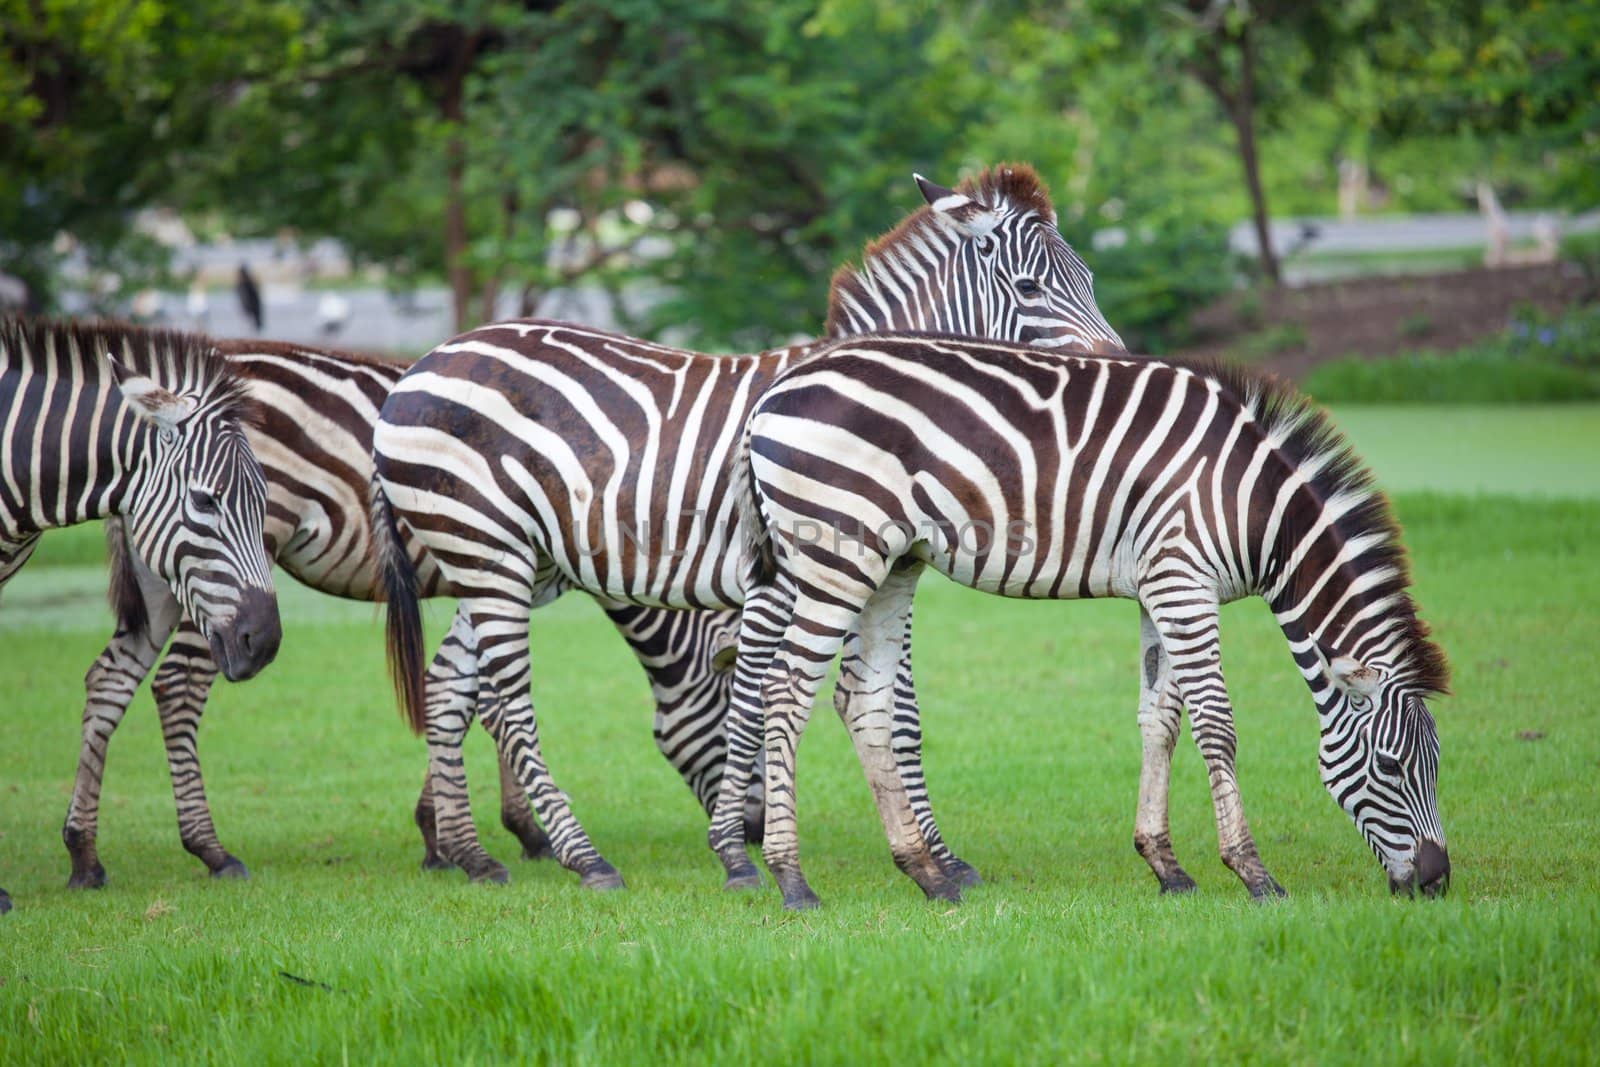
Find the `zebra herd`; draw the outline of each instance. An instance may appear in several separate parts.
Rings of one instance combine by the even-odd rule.
[[[1288,389],[1222,366],[1191,367],[1130,356],[1095,304],[1091,272],[1060,236],[1044,185],[1026,166],[993,167],[952,191],[917,178],[926,203],[832,279],[825,338],[751,356],[709,356],[563,323],[524,320],[480,327],[441,345],[408,368],[335,352],[106,327],[6,325],[0,333],[0,584],[24,562],[42,530],[106,516],[116,631],[88,673],[79,766],[63,832],[76,888],[105,883],[96,848],[98,803],[109,738],[151,668],[183,845],[220,878],[246,869],[217,839],[194,740],[213,678],[245,679],[272,660],[279,634],[270,563],[330,595],[387,602],[389,659],[404,716],[427,739],[428,769],[415,813],[428,867],[460,866],[472,880],[505,880],[472,824],[460,744],[476,718],[499,750],[502,821],[531,857],[551,854],[590,888],[621,887],[546,768],[533,707],[529,614],[570,589],[593,595],[636,653],[655,696],[654,740],[709,814],[708,842],[733,888],[760,883],[745,846],[757,842],[789,908],[816,903],[798,867],[793,754],[824,672],[844,652],[835,701],[875,795],[895,863],[931,897],[955,900],[979,875],[943,842],[927,791],[910,648],[911,595],[924,568],[1005,597],[1129,597],[1141,603],[1140,731],[1144,749],[1134,841],[1166,892],[1192,888],[1167,835],[1167,773],[1185,708],[1210,777],[1222,857],[1255,897],[1280,894],[1249,836],[1233,766],[1235,737],[1217,649],[1217,605],[1254,594],[1270,603],[1319,710],[1322,779],[1384,866],[1392,888],[1442,892],[1450,870],[1435,805],[1438,741],[1424,699],[1446,688],[1444,659],[1415,613],[1396,526],[1368,474],[1324,416]],[[430,665],[421,639],[420,598],[454,595],[459,608]]]

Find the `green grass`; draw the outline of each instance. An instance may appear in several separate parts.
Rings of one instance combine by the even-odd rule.
[[[1435,703],[1443,749],[1440,801],[1456,877],[1446,901],[1391,900],[1380,868],[1317,780],[1315,715],[1265,607],[1252,600],[1224,611],[1224,657],[1238,714],[1243,797],[1266,863],[1293,896],[1258,908],[1217,860],[1203,765],[1185,737],[1174,772],[1173,839],[1200,888],[1190,899],[1162,899],[1130,843],[1138,767],[1136,610],[1129,603],[1015,604],[928,580],[918,601],[918,652],[930,778],[945,835],[989,880],[959,907],[930,906],[893,867],[848,741],[822,701],[800,756],[803,853],[822,911],[784,915],[773,892],[724,896],[698,808],[650,743],[648,696],[630,656],[592,605],[570,596],[535,621],[541,725],[553,768],[599,847],[629,879],[623,894],[590,894],[551,864],[514,863],[508,887],[468,886],[458,874],[424,875],[409,815],[424,757],[392,710],[372,608],[285,590],[286,638],[278,662],[256,682],[219,687],[201,735],[210,792],[223,841],[252,868],[249,883],[213,884],[177,844],[153,707],[142,692],[115,742],[102,816],[101,853],[112,882],[99,893],[69,894],[59,832],[75,758],[82,673],[105,639],[92,568],[29,568],[6,592],[0,675],[6,744],[0,751],[0,879],[18,905],[0,924],[0,1062],[431,1062],[1229,1060],[1314,1062],[1587,1061],[1600,1034],[1600,783],[1600,736],[1593,726],[1600,501],[1397,493],[1423,606],[1454,663],[1456,696]],[[504,860],[516,853],[495,822],[493,754],[476,733],[468,752],[486,844]],[[1376,421],[1351,427],[1360,443],[1384,427]]]

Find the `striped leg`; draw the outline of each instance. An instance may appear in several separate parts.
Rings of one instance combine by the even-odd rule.
[[[740,621],[738,656],[735,664],[731,700],[727,714],[727,757],[708,833],[708,844],[722,862],[726,872],[725,889],[753,888],[760,885],[760,874],[745,851],[744,812],[758,763],[765,773],[770,768],[761,749],[762,719],[761,685],[781,636],[792,615],[794,599],[790,585],[781,581],[749,590]],[[767,805],[765,818],[770,820],[771,808]],[[771,824],[766,821],[762,836]]]
[[[1171,665],[1149,614],[1141,610],[1141,680],[1138,720],[1143,746],[1134,846],[1158,878],[1161,893],[1180,893],[1192,891],[1196,885],[1179,863],[1172,848],[1169,829],[1170,770],[1172,757],[1181,727],[1182,705],[1174,680]]]
[[[0,542],[0,588],[25,564],[38,544],[39,534],[31,534],[10,542]]]
[[[429,756],[429,774],[414,815],[425,842],[424,870],[460,866],[472,881],[506,882],[508,871],[482,848],[472,820],[462,750],[463,739],[478,709],[480,694],[478,639],[464,610],[459,609],[426,674],[426,734]]]
[[[553,858],[555,854],[549,838],[536,822],[527,794],[522,788],[510,766],[503,760],[498,763],[501,794],[501,825],[522,843],[522,858],[532,860]]]
[[[528,645],[529,602],[501,597],[476,597],[461,603],[478,638],[480,679],[478,711],[482,722],[495,739],[500,758],[512,767],[516,777],[530,797],[540,822],[545,827],[556,857],[563,866],[580,874],[583,886],[597,889],[622,888],[623,882],[616,870],[598,853],[570,809],[567,798],[554,783],[542,755],[533,705],[529,692],[530,661]]]
[[[223,847],[216,833],[205,792],[196,743],[197,729],[218,670],[211,657],[208,642],[187,619],[180,626],[153,679],[152,690],[157,705],[175,799],[180,836],[184,849],[204,862],[213,877],[248,877],[246,867]]]
[[[841,670],[848,673],[848,683],[835,694],[836,709],[849,730],[861,764],[875,798],[896,865],[922,888],[929,898],[960,901],[959,888],[933,854],[909,796],[902,769],[893,750],[893,710],[897,679],[904,657],[908,629],[907,620],[920,567],[891,573],[862,611],[848,640],[855,653]]]
[[[1178,589],[1162,588],[1158,599],[1140,598],[1170,660],[1176,689],[1189,710],[1194,739],[1208,768],[1222,862],[1239,876],[1255,900],[1284,896],[1284,891],[1267,872],[1259,856],[1244,815],[1235,770],[1236,741],[1232,713],[1221,668],[1216,597],[1197,589]]]
[[[901,658],[897,671],[894,702],[892,743],[895,759],[918,823],[932,853],[947,877],[963,887],[979,886],[982,880],[976,869],[955,855],[943,840],[934,817],[926,783],[922,759],[922,734],[911,660],[911,636],[912,614],[909,608],[903,615],[905,631]]]
[[[98,809],[109,742],[135,693],[157,659],[178,618],[177,604],[169,595],[160,603],[168,609],[161,618],[151,613],[149,633],[137,634],[119,629],[85,675],[86,694],[78,765],[62,835],[72,866],[68,888],[97,888],[105,884],[106,874],[96,852]]]

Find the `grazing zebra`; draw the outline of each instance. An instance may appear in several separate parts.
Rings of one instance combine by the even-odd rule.
[[[1134,598],[1141,606],[1140,728],[1144,743],[1135,844],[1167,891],[1194,887],[1172,852],[1167,823],[1168,771],[1184,705],[1208,770],[1223,861],[1257,898],[1283,893],[1262,864],[1244,818],[1234,767],[1235,736],[1218,647],[1218,604],[1259,594],[1272,608],[1319,709],[1321,778],[1387,870],[1392,886],[1439,892],[1448,884],[1449,864],[1435,801],[1439,743],[1424,699],[1446,691],[1448,668],[1415,610],[1397,527],[1371,476],[1323,414],[1284,385],[1255,380],[1241,370],[1084,356],[1046,358],[1025,348],[949,338],[879,336],[841,342],[784,375],[753,407],[739,471],[752,580],[743,620],[731,727],[765,719],[766,825],[763,853],[789,908],[817,903],[799,869],[795,814],[794,751],[826,667],[847,640],[854,643],[858,755],[873,789],[895,861],[931,897],[960,898],[922,837],[889,753],[890,695],[916,579],[926,566],[974,588],[1014,598]],[[742,768],[729,767],[724,788],[737,788]]]
[[[543,765],[529,692],[529,613],[572,587],[615,605],[729,610],[742,602],[742,574],[735,554],[730,464],[749,407],[779,372],[807,356],[815,344],[736,358],[708,356],[573,326],[529,320],[479,328],[438,347],[412,367],[385,402],[375,438],[375,508],[380,537],[398,538],[397,517],[425,544],[463,601],[448,640],[480,662],[478,712],[527,789],[559,860],[592,887],[621,885],[618,875],[594,848]],[[827,332],[834,337],[862,327],[973,329],[1040,345],[1122,348],[1093,303],[1092,276],[1060,236],[1043,185],[1027,168],[1001,166],[954,191],[921,182],[928,205],[867,251],[863,266],[834,276]],[[387,557],[391,659],[403,705],[414,729],[426,730],[444,834],[443,796],[460,794],[452,781],[465,719],[429,705],[424,692],[416,584],[403,553],[395,549]],[[707,836],[729,872],[729,885],[748,884],[757,875],[744,852],[738,805],[728,803]],[[897,748],[911,793],[921,799],[928,839],[937,840],[921,779],[919,739],[913,714]],[[463,843],[440,843],[441,852],[470,870],[476,862]],[[957,878],[973,876],[940,842],[941,856]],[[737,759],[746,764],[756,756],[753,736]],[[915,709],[909,688],[900,699]]]
[[[368,511],[373,429],[379,407],[406,367],[362,356],[270,342],[230,341],[217,344],[250,397],[257,419],[245,431],[267,481],[264,545],[268,556],[308,587],[340,597],[374,601],[378,588]],[[164,588],[128,580],[141,567],[118,522],[108,524],[117,630],[88,675],[79,766],[63,832],[73,866],[69,888],[100,887],[107,877],[96,851],[99,800],[108,744],[138,687],[161,656],[152,682],[173,784],[181,841],[217,877],[246,877],[246,868],[218,839],[207,801],[196,745],[197,728],[217,669],[205,639]],[[658,745],[709,813],[720,781],[729,674],[709,663],[709,653],[732,643],[737,625],[736,613],[681,613],[627,606],[609,613],[644,665],[657,701],[655,733]],[[518,837],[529,857],[549,852],[520,786],[502,771],[502,823]],[[446,866],[436,852],[432,788],[426,783],[414,817],[425,841],[424,867]],[[424,596],[447,593],[435,566],[420,545],[408,544]],[[437,684],[475,694],[475,664],[467,663]]]
[[[163,595],[197,621],[198,639],[230,679],[248,679],[273,660],[281,635],[269,560],[261,549],[266,485],[241,426],[250,414],[244,387],[207,340],[199,336],[102,325],[28,323],[0,320],[0,586],[26,562],[44,531],[107,516],[122,516],[129,539],[148,566],[121,577]]]

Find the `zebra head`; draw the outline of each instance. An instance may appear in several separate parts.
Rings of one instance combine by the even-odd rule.
[[[118,392],[137,421],[134,433],[133,466],[120,509],[132,544],[142,562],[163,579],[208,640],[214,660],[228,680],[248,679],[274,659],[282,633],[263,534],[266,500],[266,481],[241,429],[242,387],[228,375],[195,390],[174,391],[108,357]],[[221,356],[209,356],[221,368]]]
[[[1440,747],[1434,722],[1424,698],[1437,687],[1420,683],[1415,675],[1321,650],[1333,691],[1319,701],[1322,729],[1319,764],[1324,785],[1351,818],[1388,873],[1392,892],[1420,890],[1427,896],[1442,894],[1449,885],[1450,865],[1435,801]]]
[[[1055,213],[1041,180],[1028,166],[1012,164],[992,167],[953,190],[915,176],[927,205],[886,236],[868,246],[860,268],[843,267],[833,277],[827,331],[830,337],[899,330],[944,332],[1051,347],[1071,346],[1103,354],[1124,352],[1122,340],[1103,317],[1095,301],[1092,272],[1058,232]]]

